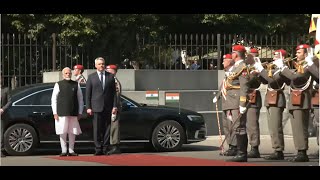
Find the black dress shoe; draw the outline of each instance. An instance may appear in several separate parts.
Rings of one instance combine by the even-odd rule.
[[[98,151],[93,154],[96,156],[104,155],[105,154],[101,151]]]
[[[237,155],[233,157],[231,159],[225,160],[228,162],[247,162],[247,154],[237,154]]]
[[[299,151],[296,156],[290,159],[288,159],[288,161],[295,162],[309,162],[309,159],[307,153],[306,155],[306,151]]]
[[[247,157],[250,158],[260,158],[260,154],[258,148],[259,147],[252,147],[250,153],[249,151]]]
[[[236,156],[237,152],[237,150],[235,149],[229,149],[223,153],[222,152],[218,154],[220,155],[223,156]]]
[[[74,152],[73,153],[69,153],[68,156],[78,156],[78,154]]]
[[[237,147],[235,146],[229,145],[229,149],[223,153],[222,152],[218,154],[221,156],[236,156],[237,152]]]
[[[62,153],[61,152],[60,157],[69,155],[66,153]]]
[[[121,154],[120,148],[118,147],[114,147],[109,151],[108,151],[106,155],[119,154]]]
[[[282,151],[275,151],[274,153],[268,156],[264,157],[265,160],[284,160],[284,155]]]

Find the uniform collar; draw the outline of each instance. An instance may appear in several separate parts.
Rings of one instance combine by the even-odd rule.
[[[242,61],[243,63],[243,59],[239,60],[235,62],[235,66],[238,66]]]

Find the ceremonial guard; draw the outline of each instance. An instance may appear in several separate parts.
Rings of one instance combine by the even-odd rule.
[[[264,103],[266,107],[267,111],[267,115],[269,131],[271,138],[271,142],[273,150],[274,148],[274,153],[268,156],[264,157],[264,159],[269,160],[283,160],[284,156],[283,152],[285,147],[284,140],[283,126],[282,122],[283,118],[283,112],[286,107],[286,99],[284,91],[286,84],[290,85],[290,80],[284,76],[280,76],[280,70],[278,67],[272,68],[273,63],[267,64],[267,69],[265,69],[259,61],[254,64],[255,68],[260,74],[261,79],[263,84],[267,84],[267,91],[265,97],[265,101]],[[283,61],[283,57],[285,57],[287,53],[284,49],[279,49],[274,52],[273,62]]]
[[[247,162],[247,151],[248,139],[246,129],[246,114],[247,106],[248,88],[247,83],[249,79],[249,75],[247,67],[244,61],[245,55],[246,50],[244,46],[240,45],[236,45],[232,47],[232,58],[235,62],[234,68],[232,70],[226,81],[227,90],[226,95],[226,99],[228,99],[227,109],[231,115],[233,123],[237,123],[239,120],[239,125],[235,127],[236,131],[237,145],[237,155],[227,161],[240,162]]]
[[[293,62],[296,70],[294,72],[290,71],[285,65],[284,67],[283,61],[278,61],[277,67],[281,68],[281,75],[291,80],[290,87],[290,91],[289,110],[292,128],[293,138],[295,147],[298,152],[296,156],[289,160],[291,161],[298,162],[305,162],[310,161],[307,154],[308,146],[308,131],[309,115],[311,107],[311,96],[312,80],[312,76],[307,71],[307,62],[305,59],[307,58],[308,54],[309,45],[304,44],[297,46],[296,51],[297,62]]]
[[[233,119],[232,121],[231,110],[229,109],[229,105],[233,103],[228,98],[227,100],[226,94],[227,90],[226,89],[226,84],[227,78],[232,70],[234,63],[234,61],[231,54],[225,54],[223,57],[223,63],[225,74],[223,81],[219,89],[220,90],[217,95],[213,100],[213,103],[217,103],[217,100],[221,99],[222,103],[223,117],[223,127],[224,133],[226,136],[226,142],[227,142],[229,146],[228,150],[222,153],[221,151],[220,155],[229,156],[235,156],[237,152],[237,145],[236,136],[235,134],[236,130],[235,128],[239,125],[239,121],[236,122],[238,125],[234,125],[232,130],[230,131],[231,126],[232,128]]]

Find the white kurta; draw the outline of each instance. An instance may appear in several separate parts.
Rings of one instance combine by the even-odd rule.
[[[59,116],[59,121],[55,120],[55,130],[57,135],[68,133],[72,133],[73,134],[78,135],[82,133],[79,123],[77,119],[77,116],[61,116],[57,115]],[[59,92],[60,92],[58,83],[56,83],[54,87],[54,88],[51,100],[51,105],[53,114],[57,114],[57,99]],[[79,109],[78,113],[81,114],[82,114],[84,106],[82,91],[81,90],[79,84],[78,85],[77,97],[78,101]]]

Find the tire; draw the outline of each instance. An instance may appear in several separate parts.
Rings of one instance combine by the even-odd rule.
[[[4,135],[4,147],[6,151],[9,155],[22,156],[27,155],[31,155],[34,151],[38,144],[38,138],[37,134],[32,126],[25,124],[14,124],[7,129]]]
[[[168,120],[162,122],[157,125],[153,131],[151,141],[153,146],[156,151],[178,151],[182,146],[185,141],[185,135],[184,131],[182,127],[178,122],[172,120]]]

